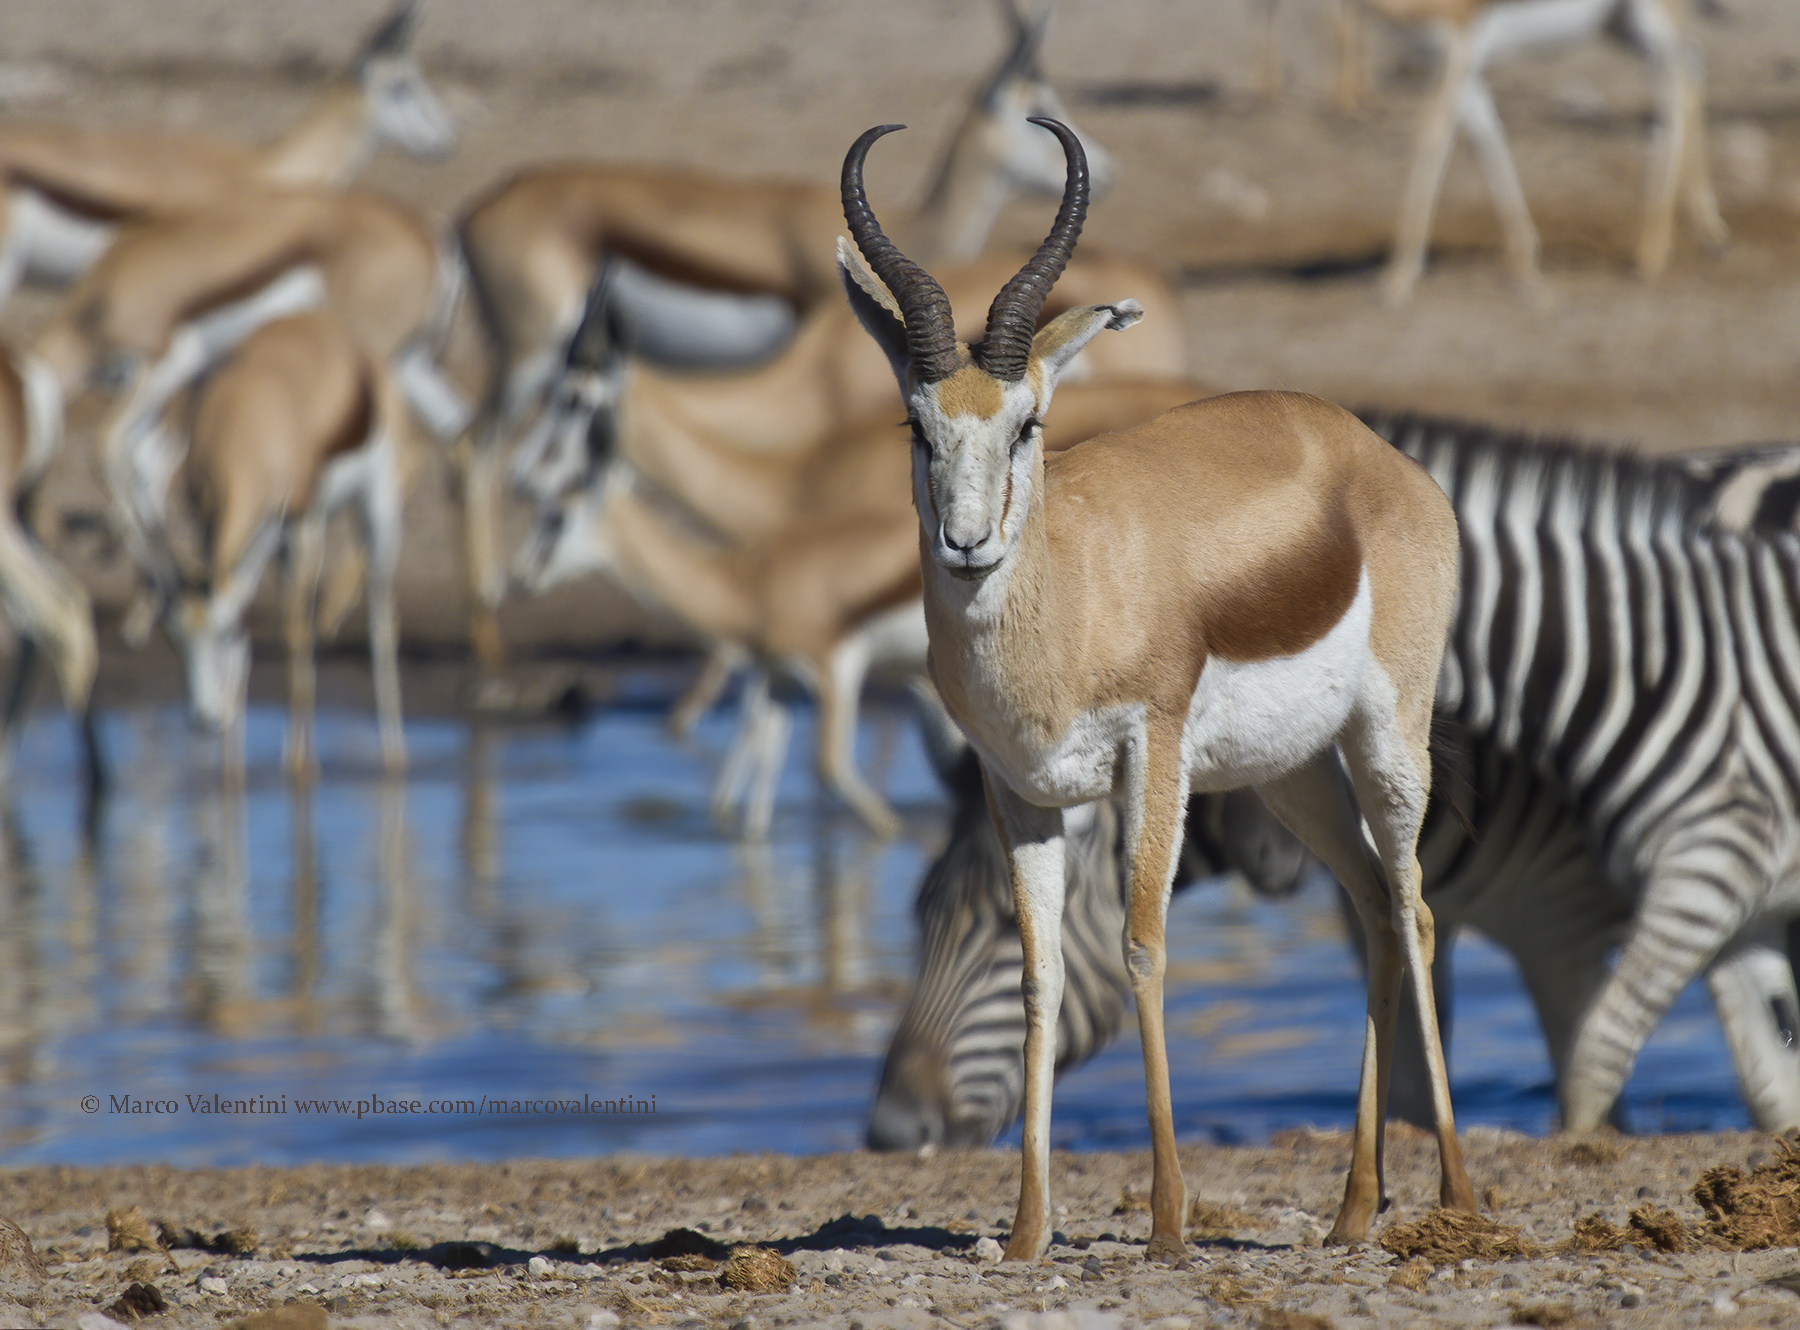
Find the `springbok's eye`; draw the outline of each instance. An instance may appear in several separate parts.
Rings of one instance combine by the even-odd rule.
[[[1029,445],[1037,432],[1041,429],[1041,423],[1036,417],[1028,417],[1022,424],[1015,440],[1011,446],[1011,450],[1015,453],[1021,448]]]
[[[909,418],[906,422],[911,432],[911,440],[914,447],[921,449],[929,456],[932,452],[931,445],[923,430],[921,423],[915,418]]]

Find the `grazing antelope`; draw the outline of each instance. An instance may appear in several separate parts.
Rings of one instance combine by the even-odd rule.
[[[383,760],[390,772],[404,766],[393,579],[399,556],[408,424],[403,402],[385,371],[329,311],[311,311],[266,323],[247,337],[195,393],[188,446],[173,483],[199,530],[198,549],[190,550],[167,523],[150,532],[161,557],[143,571],[159,584],[167,630],[185,661],[194,717],[223,733],[225,777],[234,784],[243,778],[243,722],[251,647],[242,620],[272,556],[283,552],[290,703],[286,763],[296,775],[312,769],[313,635],[327,524],[340,509],[356,513],[367,554],[370,649]]]
[[[448,154],[457,140],[451,117],[425,80],[409,50],[417,24],[416,0],[406,0],[372,32],[347,73],[290,132],[260,150],[183,131],[20,125],[0,127],[0,304],[25,276],[60,285],[75,281],[102,255],[122,223],[214,204],[250,187],[343,186],[359,173],[376,148],[386,143],[427,160]]]
[[[1062,990],[1063,808],[1116,794],[1124,800],[1133,872],[1125,951],[1139,1013],[1153,1147],[1151,1259],[1182,1259],[1184,1206],[1161,1021],[1165,910],[1188,791],[1250,787],[1344,882],[1371,939],[1368,1022],[1351,1173],[1331,1240],[1360,1240],[1382,1201],[1382,1120],[1402,967],[1410,977],[1430,1066],[1444,1206],[1476,1209],[1458,1146],[1430,991],[1432,919],[1421,903],[1416,843],[1430,782],[1429,735],[1433,696],[1456,593],[1457,529],[1449,504],[1429,476],[1344,411],[1300,394],[1250,393],[1211,398],[1046,458],[1040,430],[1059,374],[1095,335],[1136,321],[1135,301],[1068,310],[1036,332],[1038,313],[1074,248],[1086,212],[1087,182],[1080,142],[1064,125],[1039,121],[1061,140],[1070,166],[1063,202],[1047,241],[995,298],[981,342],[959,343],[943,289],[884,236],[864,196],[863,158],[890,125],[868,130],[847,153],[842,184],[846,220],[867,267],[842,243],[845,288],[861,321],[890,358],[909,414],[932,683],[981,757],[994,813],[1008,852],[1025,958],[1028,1023],[1022,1189],[1007,1256],[1033,1260],[1048,1246],[1048,1127],[1057,1012]],[[1380,865],[1364,849],[1365,821]]]
[[[98,658],[90,597],[81,583],[56,562],[31,534],[30,516],[36,489],[59,444],[63,422],[61,398],[47,369],[28,356],[0,349],[0,604],[19,636],[18,653],[0,721],[0,774],[9,767],[19,724],[30,696],[30,685],[38,654],[47,656],[68,711],[79,720],[90,790],[102,784],[105,773],[90,701]]]
[[[1520,51],[1586,39],[1606,33],[1631,45],[1647,60],[1656,83],[1656,127],[1652,136],[1643,228],[1636,249],[1637,270],[1645,279],[1661,274],[1669,258],[1678,201],[1704,242],[1716,248],[1728,239],[1706,164],[1703,73],[1698,48],[1687,35],[1688,0],[1360,0],[1372,10],[1402,25],[1428,25],[1444,49],[1441,79],[1422,116],[1401,203],[1394,248],[1381,290],[1390,304],[1405,303],[1423,272],[1437,200],[1457,128],[1468,134],[1477,154],[1502,226],[1508,266],[1522,283],[1537,282],[1539,241],[1484,73],[1491,60]]]

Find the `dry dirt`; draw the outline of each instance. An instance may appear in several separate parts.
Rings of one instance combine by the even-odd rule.
[[[16,1170],[0,1178],[0,1212],[20,1222],[46,1264],[46,1276],[0,1282],[0,1325],[76,1325],[81,1314],[110,1308],[133,1283],[151,1285],[169,1306],[147,1326],[210,1326],[290,1304],[322,1306],[333,1325],[410,1327],[455,1324],[542,1326],[826,1326],[839,1330],[1007,1325],[1010,1330],[1103,1330],[1107,1327],[1441,1325],[1791,1326],[1800,1302],[1779,1280],[1800,1266],[1794,1249],[1734,1253],[1699,1244],[1705,1217],[1688,1193],[1711,1166],[1767,1164],[1779,1144],[1751,1134],[1569,1143],[1475,1129],[1464,1136],[1470,1174],[1511,1247],[1549,1253],[1515,1259],[1465,1257],[1466,1243],[1407,1260],[1380,1247],[1322,1248],[1348,1158],[1346,1136],[1289,1133],[1267,1148],[1185,1148],[1184,1171],[1196,1208],[1188,1269],[1145,1265],[1149,1163],[1146,1154],[1055,1155],[1051,1179],[1059,1238],[1046,1259],[1028,1266],[992,1263],[1016,1198],[1017,1156],[1004,1152],[902,1156],[738,1157],[714,1160],[521,1161],[503,1164],[194,1171],[146,1168]],[[1428,1216],[1436,1188],[1434,1150],[1420,1132],[1390,1142],[1391,1209],[1374,1234],[1392,1240],[1399,1226]],[[787,1292],[727,1288],[713,1259],[738,1246],[773,1247],[798,1275]],[[253,1255],[176,1248],[108,1252],[110,1211],[122,1246],[161,1230],[178,1242],[257,1247]],[[1627,1223],[1630,1212],[1673,1211],[1689,1234],[1672,1253]],[[1590,1255],[1558,1250],[1591,1215],[1624,1232],[1618,1249]],[[1008,1318],[1064,1312],[1069,1320]]]

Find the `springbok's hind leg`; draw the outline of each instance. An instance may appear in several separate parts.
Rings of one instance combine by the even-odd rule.
[[[289,680],[289,719],[285,763],[290,777],[302,781],[316,775],[317,759],[314,737],[314,716],[316,708],[315,609],[324,558],[325,535],[323,515],[309,512],[291,527],[285,573],[285,630]]]
[[[1386,887],[1367,855],[1361,824],[1333,750],[1326,750],[1301,767],[1256,789],[1271,811],[1325,863],[1341,883],[1359,917],[1368,949],[1365,1037],[1351,1163],[1344,1199],[1327,1243],[1347,1243],[1363,1241],[1376,1214],[1385,1206],[1384,1169],[1384,1124],[1399,995],[1400,956]]]
[[[1440,1163],[1440,1205],[1473,1213],[1478,1208],[1461,1158],[1431,983],[1435,952],[1434,919],[1422,896],[1422,874],[1417,858],[1417,842],[1430,790],[1429,706],[1409,709],[1402,702],[1386,715],[1359,712],[1341,738],[1345,760],[1358,805],[1387,879],[1392,925],[1409,980],[1425,1056]]]

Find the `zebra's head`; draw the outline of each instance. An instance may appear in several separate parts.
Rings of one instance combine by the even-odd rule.
[[[889,1049],[866,1134],[871,1149],[987,1146],[1013,1121],[1022,1107],[1024,1012],[1021,990],[1022,954],[1004,853],[988,816],[978,761],[967,749],[943,775],[955,802],[950,842],[927,872],[914,907],[921,937],[916,983]],[[1128,875],[1119,817],[1110,802],[1066,813],[1067,891],[1063,925],[1065,990],[1058,1023],[1057,1071],[1084,1061],[1113,1038],[1123,1020],[1129,988],[1121,948]],[[1200,795],[1191,800],[1179,882],[1238,871],[1260,891],[1283,895],[1299,881],[1309,862],[1302,847],[1252,795]]]

